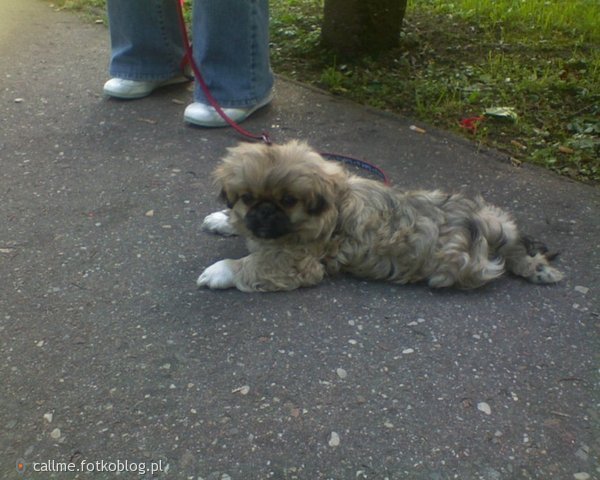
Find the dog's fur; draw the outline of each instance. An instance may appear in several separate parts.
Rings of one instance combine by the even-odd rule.
[[[222,260],[207,268],[198,278],[197,285],[212,288],[237,288],[243,291],[289,290],[319,283],[327,273],[348,272],[358,277],[402,283],[426,281],[430,287],[476,288],[502,275],[505,270],[535,283],[554,283],[562,279],[562,274],[548,263],[554,257],[540,244],[522,235],[508,213],[486,202],[480,197],[469,199],[461,194],[422,190],[403,192],[376,181],[352,175],[340,164],[325,160],[305,144],[294,141],[284,145],[242,144],[231,149],[215,171],[215,178],[229,209],[209,215],[203,223],[203,229],[226,235],[239,234],[246,238],[250,254],[238,260]]]

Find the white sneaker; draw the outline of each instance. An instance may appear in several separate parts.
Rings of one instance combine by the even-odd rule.
[[[212,106],[197,102],[195,102],[187,106],[184,112],[184,120],[188,123],[204,127],[223,127],[229,125]],[[272,90],[264,99],[254,106],[245,108],[222,108],[223,112],[232,120],[237,123],[242,122],[257,110],[269,104],[273,98]]]
[[[109,96],[124,99],[133,99],[142,98],[149,95],[158,88],[169,85],[187,82],[192,80],[184,75],[178,75],[167,80],[153,81],[139,81],[116,78],[112,78],[105,83],[103,89],[104,93]]]

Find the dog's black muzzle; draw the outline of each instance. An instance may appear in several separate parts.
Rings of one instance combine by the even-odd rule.
[[[266,239],[276,239],[291,232],[291,224],[286,213],[276,205],[270,202],[264,201],[253,206],[247,213],[245,219],[246,226],[256,237]]]

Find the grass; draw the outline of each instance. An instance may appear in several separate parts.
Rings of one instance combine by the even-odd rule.
[[[272,2],[272,22],[273,62],[275,70],[302,81],[314,84],[362,103],[407,115],[423,122],[466,135],[475,141],[505,151],[516,165],[525,162],[533,162],[575,179],[597,183],[600,179],[600,5],[594,0],[496,0],[492,2],[484,0],[411,0],[406,14],[401,42],[396,50],[374,57],[341,59],[319,48],[320,0],[287,0]],[[461,119],[483,116],[487,109],[508,107],[517,114],[516,121],[486,115],[475,132],[461,127]]]
[[[106,0],[57,0],[55,1],[49,1],[50,5],[55,8],[60,9],[82,12],[87,19],[100,22],[107,24],[106,9]]]
[[[507,153],[515,165],[532,162],[577,180],[600,183],[600,16],[600,4],[595,0],[410,0],[399,47],[382,55],[348,59],[340,58],[321,48],[319,42],[324,0],[271,0],[271,55],[273,67],[277,73],[318,86],[361,103],[406,115],[428,124],[462,134],[481,144],[497,148]],[[105,0],[58,0],[58,5],[80,9],[90,4],[96,13]],[[461,119],[484,116],[475,131],[461,127]],[[510,118],[484,114],[488,110],[503,107],[517,115]]]

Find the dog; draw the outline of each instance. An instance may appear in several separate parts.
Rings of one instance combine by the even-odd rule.
[[[555,257],[541,244],[520,233],[515,222],[508,213],[478,197],[471,199],[460,193],[447,193],[437,190],[402,191],[377,181],[351,174],[341,163],[325,160],[304,142],[292,141],[282,145],[251,144],[243,143],[230,149],[214,172],[215,181],[228,208],[207,216],[202,225],[203,230],[223,235],[240,235],[246,239],[249,255],[240,259],[223,259],[205,269],[198,278],[196,285],[213,289],[236,288],[244,292],[289,290],[316,285],[327,275],[345,272],[361,278],[394,282],[400,284],[423,282],[434,288],[449,287],[473,289],[499,277],[506,271],[538,284],[557,283],[564,275],[548,263]]]

